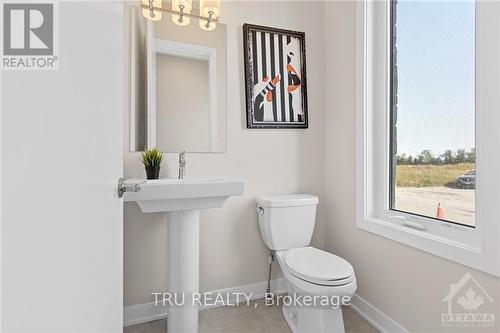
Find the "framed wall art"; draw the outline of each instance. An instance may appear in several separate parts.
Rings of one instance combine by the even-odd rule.
[[[248,24],[243,24],[245,68],[247,119],[247,128],[308,128],[308,123],[305,41],[305,33]]]

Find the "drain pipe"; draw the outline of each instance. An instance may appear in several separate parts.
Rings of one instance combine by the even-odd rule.
[[[268,301],[272,300],[273,296],[271,293],[271,279],[272,269],[272,265],[274,261],[274,250],[272,250],[270,251],[270,255],[268,258],[269,270],[267,287],[265,297],[266,305],[271,304],[273,303]]]

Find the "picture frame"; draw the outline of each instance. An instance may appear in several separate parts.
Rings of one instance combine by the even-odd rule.
[[[249,24],[243,24],[243,31],[246,96],[246,110],[247,128],[251,129],[256,128],[308,128],[307,83],[305,33],[301,32]]]

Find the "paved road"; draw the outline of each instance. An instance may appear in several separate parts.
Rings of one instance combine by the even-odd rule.
[[[396,209],[433,217],[436,216],[438,202],[441,202],[441,206],[444,210],[444,219],[468,225],[474,225],[475,221],[475,190],[454,189],[445,187],[423,187],[419,188],[411,187],[396,187]]]

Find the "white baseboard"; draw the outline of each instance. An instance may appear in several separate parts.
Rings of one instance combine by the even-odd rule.
[[[383,333],[410,333],[404,328],[385,314],[356,294],[351,300],[351,308],[379,331]],[[166,308],[162,306],[155,306],[154,302],[129,306],[124,308],[124,327],[143,323],[155,320],[166,318],[167,314]],[[236,303],[236,294],[241,293],[252,294],[251,300],[264,298],[267,285],[267,281],[257,283],[213,291],[209,293],[215,294],[219,293],[225,295],[234,295],[228,299],[231,304]],[[274,294],[284,294],[286,290],[283,279],[271,280],[271,289]],[[199,310],[205,310],[211,308],[219,307],[220,305],[214,306],[202,306]],[[240,302],[245,300],[240,298]]]
[[[166,307],[160,306],[155,306],[154,302],[124,307],[124,323],[124,327],[164,318],[166,318],[167,314]],[[219,293],[223,295],[231,295],[228,301],[232,304],[236,303],[236,294],[246,293],[246,295],[252,295],[251,300],[264,298],[267,285],[267,281],[246,285],[213,291],[209,293],[215,294]],[[271,280],[271,291],[275,294],[282,294],[286,291],[283,279]],[[204,310],[221,306],[222,305],[216,305],[214,306],[204,306],[200,307],[200,310]],[[240,301],[245,301],[245,298],[240,298]]]
[[[378,309],[374,306],[359,296],[360,295],[355,294],[351,301],[351,308],[380,332],[383,333],[408,333],[410,332],[393,320]]]

